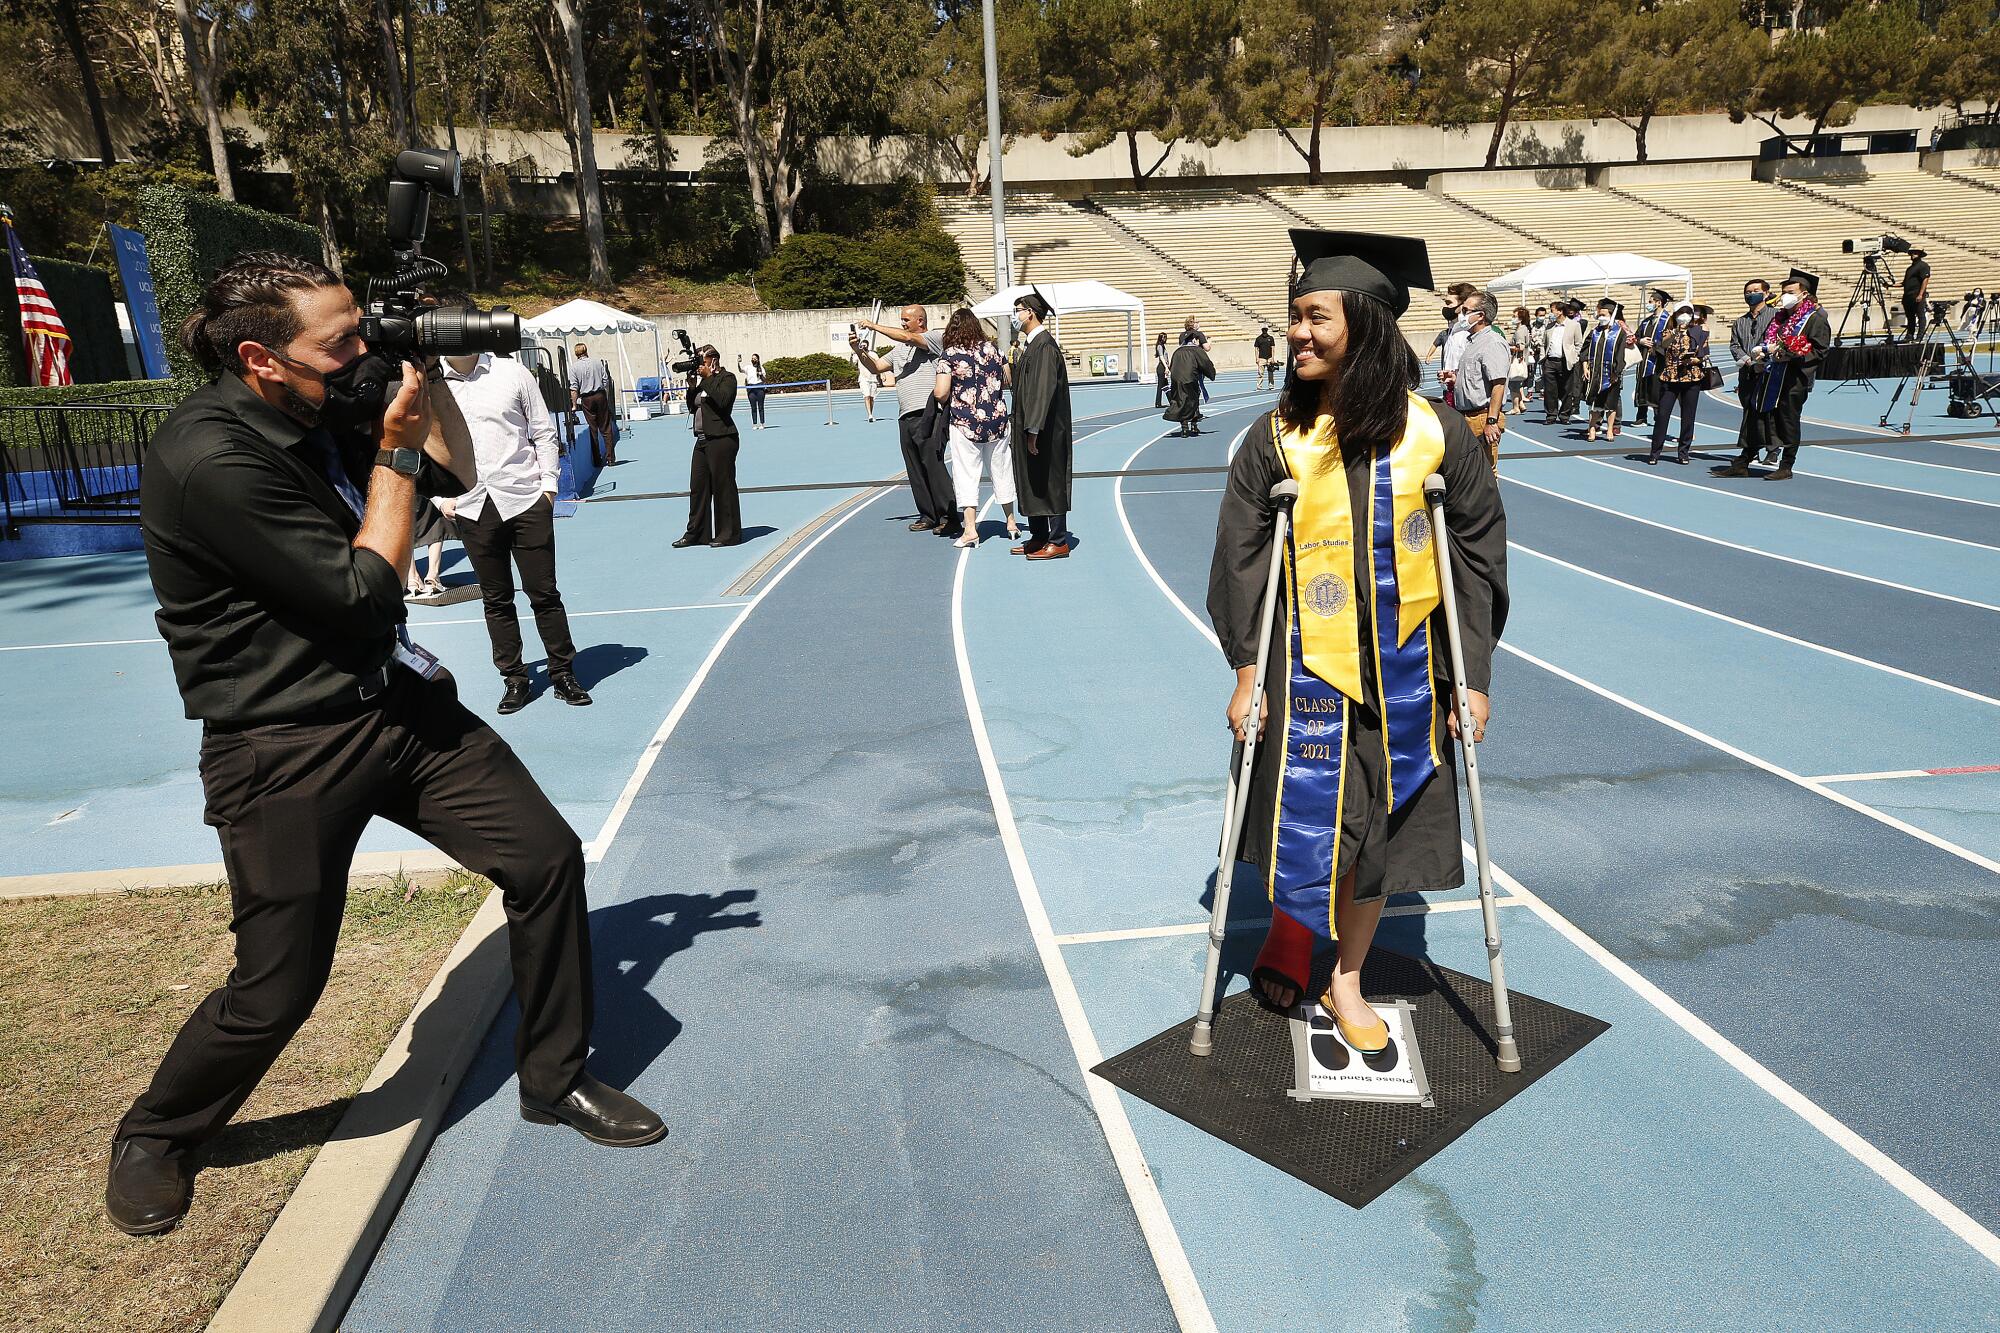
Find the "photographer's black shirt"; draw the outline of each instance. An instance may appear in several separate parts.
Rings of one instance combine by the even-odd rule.
[[[334,438],[268,405],[234,376],[228,375],[185,400],[157,429],[146,454],[141,491],[141,524],[151,580],[160,605],[155,621],[167,643],[187,716],[225,727],[336,717],[364,707],[364,682],[379,678],[405,614],[402,575],[377,554],[352,546],[360,523],[321,467]],[[364,495],[375,446],[358,440],[341,452],[350,479]],[[462,493],[455,478],[427,458],[417,480],[418,495]]]

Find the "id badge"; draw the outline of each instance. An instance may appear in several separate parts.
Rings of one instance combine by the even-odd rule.
[[[415,672],[426,681],[436,680],[443,671],[440,661],[431,653],[418,644],[398,641],[391,650],[395,659]]]

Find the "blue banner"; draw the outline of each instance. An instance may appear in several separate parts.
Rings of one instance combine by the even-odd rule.
[[[150,379],[170,378],[172,372],[168,362],[145,239],[140,233],[107,223],[106,227],[112,242],[125,295],[127,311],[139,350],[144,376]]]

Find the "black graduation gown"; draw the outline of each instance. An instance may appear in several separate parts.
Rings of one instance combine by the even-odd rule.
[[[1167,420],[1191,425],[1201,419],[1201,403],[1200,384],[1203,379],[1213,380],[1216,376],[1216,370],[1206,351],[1197,342],[1181,345],[1174,353],[1169,364],[1169,391],[1168,406],[1162,417]]]
[[[1014,473],[1020,513],[1033,517],[1052,517],[1067,514],[1071,508],[1073,434],[1070,395],[1065,358],[1053,335],[1043,330],[1023,345],[1013,371],[1013,397],[1010,426]],[[1031,456],[1026,447],[1025,435],[1036,434],[1036,452]]]
[[[1363,901],[1391,893],[1451,888],[1464,882],[1453,744],[1442,717],[1450,710],[1450,683],[1441,677],[1435,685],[1441,767],[1430,782],[1391,816],[1387,810],[1379,696],[1369,673],[1363,672],[1363,701],[1350,709],[1346,743],[1347,794],[1340,840],[1339,865],[1357,870],[1356,898]],[[1498,486],[1483,445],[1456,412],[1440,411],[1446,446],[1441,471],[1447,483],[1446,516],[1468,683],[1472,689],[1490,693],[1492,657],[1508,613],[1505,518]],[[1252,426],[1230,469],[1219,517],[1207,607],[1231,669],[1253,664],[1275,519],[1268,497],[1271,484],[1287,475],[1275,443],[1268,414]],[[1291,632],[1282,600],[1273,627],[1265,679],[1271,722],[1257,752],[1238,855],[1268,873],[1273,850],[1270,837],[1282,750],[1275,740],[1289,690],[1283,638]],[[1373,459],[1344,457],[1353,513],[1366,515]],[[1440,671],[1450,671],[1442,607],[1429,620]],[[1355,588],[1371,585],[1362,542],[1355,544]],[[1362,643],[1371,642],[1367,597],[1349,601],[1361,618]],[[1300,478],[1306,489],[1332,479]]]

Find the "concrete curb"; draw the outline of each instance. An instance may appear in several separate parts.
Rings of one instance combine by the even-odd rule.
[[[300,1182],[208,1326],[210,1333],[316,1333],[337,1328],[437,1131],[463,1077],[505,1000],[510,976],[501,893],[496,888],[487,897]]]
[[[149,889],[208,885],[226,881],[228,872],[222,863],[191,864],[0,877],[0,900],[96,895]],[[351,876],[392,876],[400,870],[413,873],[459,868],[454,860],[430,847],[407,851],[359,853],[353,859]]]

